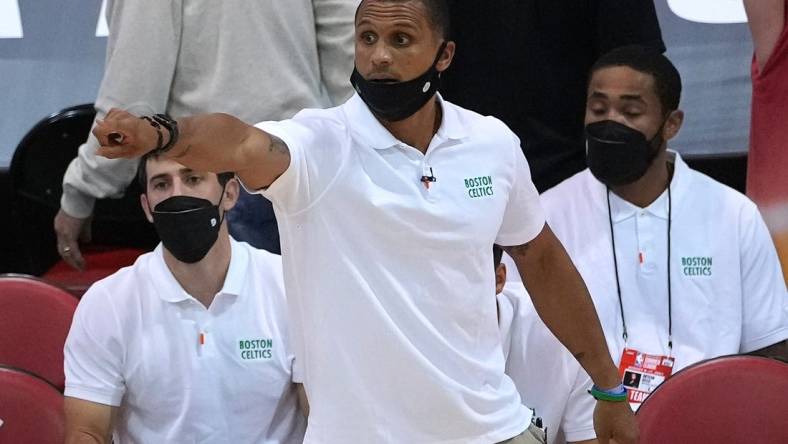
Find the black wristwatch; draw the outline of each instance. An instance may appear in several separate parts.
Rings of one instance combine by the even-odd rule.
[[[179,134],[177,121],[166,114],[157,114],[150,116],[142,116],[141,118],[147,121],[157,130],[158,136],[157,145],[154,150],[155,152],[160,154],[165,153],[171,149],[177,142]],[[169,134],[169,141],[163,146],[163,136],[161,132],[161,127],[166,128]]]

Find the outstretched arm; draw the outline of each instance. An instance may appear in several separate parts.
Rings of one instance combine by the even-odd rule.
[[[503,247],[513,259],[540,317],[557,338],[564,344],[580,363],[598,387],[608,390],[621,384],[617,369],[611,359],[600,323],[586,286],[560,242],[546,224],[541,233],[528,243],[517,246]],[[627,402],[598,401],[595,412],[595,429],[600,443],[607,443],[609,438],[614,438],[618,444],[637,443],[638,431],[632,412]]]
[[[531,241],[523,245],[503,248],[510,254],[517,266],[526,287],[540,316],[552,332],[572,353],[598,386],[606,388],[617,386],[620,382],[617,370],[611,359],[595,309],[584,283],[562,246],[549,227],[546,224],[541,233]]]
[[[289,167],[290,155],[287,145],[277,138],[228,114],[204,114],[178,119],[179,136],[176,144],[163,155],[195,170],[217,172],[235,172],[248,188],[257,189],[268,187]],[[112,109],[103,121],[98,121],[93,131],[101,146],[97,154],[110,158],[138,158],[157,147],[158,139],[157,131],[147,121],[122,110]],[[162,130],[165,145],[169,136],[167,130]]]

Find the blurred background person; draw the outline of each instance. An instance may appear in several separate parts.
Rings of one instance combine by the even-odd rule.
[[[322,108],[341,103],[353,93],[348,78],[353,68],[353,19],[358,0],[296,0],[264,2],[226,2],[203,0],[162,2],[157,0],[109,0],[106,11],[109,29],[104,77],[95,104],[98,120],[112,107],[127,109],[142,115],[164,113],[176,117],[209,111],[229,113],[249,123],[288,118],[304,108]],[[99,144],[91,134],[65,173],[60,209],[54,221],[58,250],[65,261],[76,268],[85,267],[78,240],[89,240],[89,220],[96,199],[120,196],[134,177],[137,163],[127,160],[110,160],[94,155]],[[242,192],[238,205],[230,215],[233,236],[257,247],[279,253],[278,231],[271,204],[263,197]]]
[[[753,87],[752,98],[750,145],[747,176],[747,193],[757,204],[775,241],[782,263],[783,275],[788,277],[788,173],[788,87],[788,12],[788,0],[745,0],[744,3],[753,40],[754,52],[751,71]]]

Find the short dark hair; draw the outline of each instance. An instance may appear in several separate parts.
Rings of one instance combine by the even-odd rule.
[[[664,113],[677,110],[679,106],[682,87],[680,74],[671,61],[657,48],[639,45],[628,45],[614,49],[600,57],[591,68],[591,76],[596,72],[607,67],[623,66],[650,75],[654,80],[655,91],[660,101]]]
[[[142,156],[139,161],[137,172],[137,179],[141,189],[142,194],[146,194],[147,190],[148,175],[147,172],[147,160],[152,159],[157,160],[161,154],[151,151]],[[217,173],[217,179],[220,185],[223,187],[234,177],[234,172]]]
[[[501,247],[499,245],[495,244],[493,246],[493,252],[494,268],[497,269],[501,263],[503,251]]]
[[[451,33],[451,23],[448,2],[445,0],[380,0],[387,2],[398,2],[402,3],[410,1],[417,1],[423,4],[427,12],[427,18],[434,29],[445,40],[449,40]],[[361,0],[357,8],[354,22],[358,17],[358,13],[365,0]]]

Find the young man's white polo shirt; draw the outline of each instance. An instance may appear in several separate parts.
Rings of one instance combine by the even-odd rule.
[[[593,413],[596,401],[587,393],[592,385],[591,379],[572,355],[549,330],[539,317],[525,288],[521,282],[508,281],[503,290],[497,297],[499,312],[499,321],[506,360],[506,372],[514,381],[525,405],[535,410],[535,414],[541,417],[546,428],[549,444],[596,439],[596,434],[593,425]]]
[[[698,361],[718,356],[753,351],[781,341],[788,337],[788,296],[775,248],[756,206],[743,195],[688,167],[677,153],[669,151],[675,172],[670,185],[672,204],[670,267],[671,277],[674,372]],[[611,193],[610,197],[621,291],[628,332],[628,346],[644,353],[668,355],[668,303],[667,258],[668,196],[667,190],[647,208],[639,208]],[[586,283],[593,299],[614,361],[619,363],[624,346],[622,321],[617,293],[605,186],[586,169],[542,195],[549,224],[565,246]]]
[[[280,228],[288,299],[299,327],[298,357],[311,407],[306,443],[492,443],[510,438],[526,430],[531,413],[522,406],[513,382],[504,375],[504,361],[497,324],[495,301],[488,295],[495,282],[488,265],[492,262],[492,244],[517,245],[531,241],[541,230],[545,221],[518,139],[502,122],[490,117],[483,117],[441,100],[443,119],[425,154],[399,141],[380,124],[357,95],[340,107],[326,110],[305,110],[288,121],[259,123],[260,128],[282,139],[290,149],[291,165],[263,194],[273,202]],[[420,179],[431,174],[438,180],[426,186]]]
[[[114,433],[115,443],[213,442],[254,443],[301,443],[306,422],[297,407],[297,395],[290,376],[294,357],[288,343],[285,302],[280,257],[232,240],[232,256],[224,285],[208,309],[182,289],[164,262],[161,244],[153,252],[140,257],[134,264],[93,285],[80,302],[65,347],[66,396],[119,407],[119,414]]]

